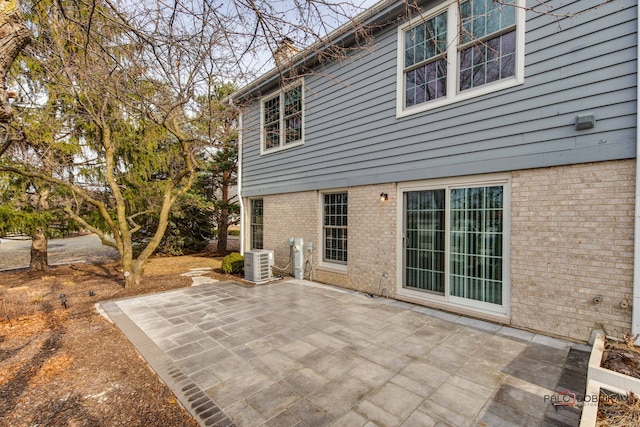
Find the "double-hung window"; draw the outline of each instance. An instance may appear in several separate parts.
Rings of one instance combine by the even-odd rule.
[[[347,265],[347,242],[348,208],[348,195],[345,191],[338,193],[326,193],[322,195],[323,199],[323,262],[334,264]]]
[[[524,10],[519,7],[522,0],[505,0],[501,2],[490,0],[465,0],[451,2],[423,14],[400,28],[398,35],[398,78],[397,113],[399,117],[509,87],[523,82],[524,68]]]
[[[292,84],[262,99],[261,104],[261,153],[267,153],[300,145],[304,143],[304,90],[302,80]]]
[[[412,106],[446,96],[447,92],[447,30],[448,11],[444,11],[405,31],[404,70],[406,101],[406,106]]]
[[[250,232],[250,236],[251,242],[250,243],[251,249],[263,249],[263,229],[264,225],[263,220],[263,199],[251,199],[250,226],[251,228]]]

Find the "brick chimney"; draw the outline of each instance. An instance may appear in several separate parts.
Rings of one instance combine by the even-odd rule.
[[[300,50],[295,46],[293,41],[286,37],[280,41],[277,48],[274,52],[274,57],[277,67],[285,67],[291,65],[289,62]]]

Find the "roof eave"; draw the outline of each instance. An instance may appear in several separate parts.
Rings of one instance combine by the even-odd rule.
[[[347,46],[353,42],[357,33],[357,27],[368,26],[380,23],[392,16],[398,17],[406,4],[403,0],[382,0],[332,32],[321,40],[293,56],[290,61],[290,65],[284,68],[276,67],[242,88],[230,95],[230,99],[234,101],[250,98],[257,92],[264,88],[276,85],[283,75],[289,74],[291,69],[298,69],[314,63],[320,54],[326,51],[330,48],[341,44]],[[356,27],[353,22],[361,23]]]

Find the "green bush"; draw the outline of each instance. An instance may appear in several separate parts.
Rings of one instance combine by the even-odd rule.
[[[224,273],[228,274],[232,273],[237,274],[243,272],[244,262],[244,258],[241,254],[236,252],[232,252],[232,253],[224,257],[222,263],[222,269]]]
[[[240,230],[229,230],[228,233],[229,236],[239,236],[240,234]]]

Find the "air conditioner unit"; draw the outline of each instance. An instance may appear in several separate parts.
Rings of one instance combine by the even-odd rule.
[[[254,250],[252,251],[245,251],[244,256],[244,276],[245,280],[255,283],[264,282],[270,280],[272,277],[272,268],[274,264],[274,252],[271,250]]]

